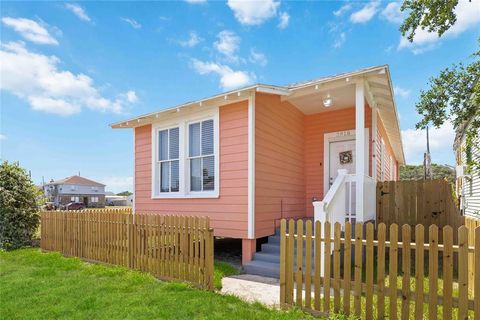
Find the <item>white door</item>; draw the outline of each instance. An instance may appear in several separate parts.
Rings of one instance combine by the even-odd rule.
[[[355,173],[355,140],[347,140],[343,141],[333,141],[329,143],[329,153],[330,157],[329,162],[329,186],[331,186],[338,174],[338,169],[346,169],[349,174]]]

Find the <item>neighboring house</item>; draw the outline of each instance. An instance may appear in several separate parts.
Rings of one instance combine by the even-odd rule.
[[[480,131],[477,135],[477,138],[470,147],[466,145],[466,137],[465,133],[471,122],[468,122],[457,130],[454,146],[456,157],[457,170],[456,191],[460,201],[460,208],[464,215],[471,215],[480,216],[480,173],[478,169],[470,168],[467,164],[472,161],[479,163],[480,161]]]
[[[110,195],[106,195],[105,199],[105,204],[109,206],[127,206],[127,196]]]
[[[71,176],[69,177],[55,181],[51,181],[43,186],[43,188],[47,201],[54,202],[55,205],[65,205],[71,202],[79,202],[84,203],[86,207],[105,207],[105,185],[79,176]]]
[[[256,239],[272,235],[282,218],[312,218],[336,221],[341,218],[356,221],[366,221],[375,217],[375,181],[380,180],[397,180],[400,165],[405,163],[399,124],[388,66],[380,66],[287,86],[278,86],[258,84],[111,124],[111,128],[134,128],[134,211],[163,214],[202,215],[209,216],[216,236],[242,239],[243,263],[250,261],[256,249]],[[336,200],[336,205],[343,205],[342,217],[333,219],[330,210]]]

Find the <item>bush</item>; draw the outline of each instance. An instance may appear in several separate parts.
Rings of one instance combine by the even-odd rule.
[[[0,250],[10,250],[31,244],[31,241],[39,225],[40,219],[38,211],[39,207],[40,192],[31,180],[27,172],[16,163],[9,163],[6,161],[0,165]]]

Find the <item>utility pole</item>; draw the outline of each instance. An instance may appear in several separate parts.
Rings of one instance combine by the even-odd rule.
[[[424,153],[424,180],[430,180],[433,178],[432,175],[431,160],[429,144],[429,129],[427,125],[426,130],[427,147],[427,151],[428,152]]]

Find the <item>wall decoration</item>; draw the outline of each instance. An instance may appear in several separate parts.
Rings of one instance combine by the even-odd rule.
[[[352,151],[350,150],[348,151],[340,152],[339,155],[340,164],[344,165],[345,164],[349,164],[353,162],[353,158]]]

